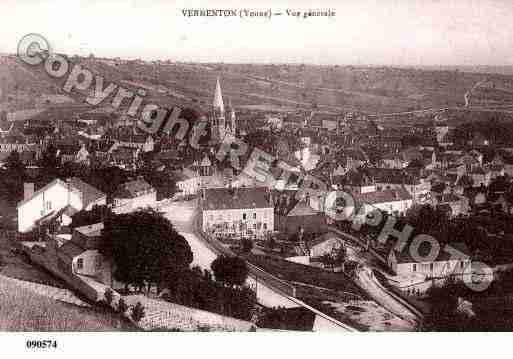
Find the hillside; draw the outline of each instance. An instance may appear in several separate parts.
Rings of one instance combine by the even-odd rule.
[[[334,112],[352,111],[357,110],[371,114],[410,111],[419,109],[463,106],[465,102],[464,95],[472,89],[471,106],[500,107],[513,106],[513,75],[489,74],[448,70],[381,67],[249,64],[207,64],[130,61],[76,57],[72,60],[105,77],[105,81],[111,81],[130,89],[143,88],[147,91],[147,100],[166,106],[181,105],[207,109],[212,99],[216,77],[220,76],[224,96],[239,108],[267,109],[274,108],[285,110],[317,108]],[[59,94],[58,87],[61,83],[47,77],[39,66],[35,68],[20,64],[16,59],[3,57],[0,63],[0,86],[2,93],[0,105],[5,105],[13,102],[13,94],[17,93],[27,100],[49,94],[54,95]]]
[[[122,320],[115,315],[105,310],[96,310],[88,308],[84,308],[60,302],[37,294],[27,289],[18,286],[0,277],[0,331],[111,331],[126,330],[127,326]]]

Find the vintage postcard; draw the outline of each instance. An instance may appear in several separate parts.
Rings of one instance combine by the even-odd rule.
[[[183,1],[1,0],[0,9],[0,332],[341,332],[479,332],[513,331],[513,3],[499,0],[382,0],[247,2]],[[26,337],[26,350],[58,349],[59,341],[51,336]]]

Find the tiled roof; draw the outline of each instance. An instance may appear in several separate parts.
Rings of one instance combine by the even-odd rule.
[[[205,192],[206,199],[204,200],[203,207],[206,210],[237,209],[269,208],[273,207],[269,202],[269,194],[266,188],[261,187],[259,188],[220,188],[206,189]]]
[[[127,182],[121,185],[115,193],[113,197],[120,198],[135,198],[141,196],[141,195],[155,190],[148,182],[141,178],[138,179]]]
[[[404,187],[399,187],[401,188],[387,190],[370,192],[364,193],[358,193],[354,194],[355,202],[362,204],[376,204],[399,201],[410,200],[413,198],[409,193]]]
[[[82,193],[84,207],[86,207],[90,204],[106,196],[107,195],[89,184],[83,181],[76,177],[70,178],[70,184],[75,188]]]
[[[69,241],[65,243],[59,248],[59,252],[69,258],[70,260],[77,256],[81,254],[86,250],[75,243],[70,241]]]
[[[412,170],[395,169],[381,168],[370,168],[366,171],[373,177],[376,183],[395,184],[403,184],[408,185],[419,184],[419,181],[416,177],[417,173]]]
[[[287,216],[305,216],[316,215],[317,213],[304,201],[299,201],[292,209],[288,214]]]

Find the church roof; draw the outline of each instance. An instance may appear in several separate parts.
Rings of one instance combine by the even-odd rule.
[[[221,89],[220,85],[219,76],[217,79],[216,86],[213,103],[213,107],[221,112],[224,112],[224,106]]]

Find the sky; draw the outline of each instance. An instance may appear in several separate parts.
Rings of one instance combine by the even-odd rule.
[[[0,52],[14,53],[19,40],[27,33],[39,33],[49,41],[54,51],[72,54],[111,57],[172,60],[179,61],[241,63],[311,63],[316,64],[417,66],[440,65],[513,65],[513,0],[337,0],[312,1],[300,0],[220,1],[148,0],[0,0]],[[284,13],[288,9],[299,11],[325,9],[332,9],[336,15],[332,17],[295,18],[283,15],[270,18],[210,17],[183,17],[182,9],[270,9]]]

